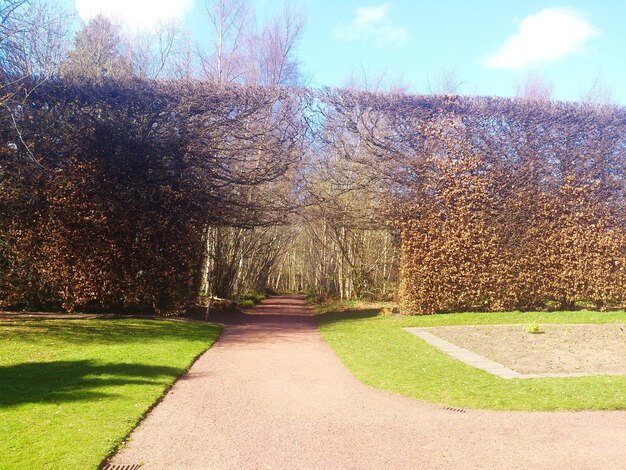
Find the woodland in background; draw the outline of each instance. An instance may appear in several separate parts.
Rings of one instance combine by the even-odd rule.
[[[396,86],[391,93],[352,90],[316,90],[304,87],[293,51],[304,23],[301,16],[288,9],[261,26],[256,24],[248,4],[242,0],[206,2],[207,16],[216,37],[214,48],[193,50],[174,25],[165,25],[151,37],[125,38],[121,29],[103,17],[96,17],[69,41],[66,16],[41,1],[9,0],[0,10],[0,304],[26,308],[101,309],[113,311],[136,309],[175,314],[194,304],[199,293],[233,299],[247,292],[265,290],[309,292],[319,299],[398,299],[406,313],[544,308],[551,303],[567,309],[582,301],[605,308],[626,302],[625,109],[613,105],[553,103],[530,96],[520,99],[409,95]]]

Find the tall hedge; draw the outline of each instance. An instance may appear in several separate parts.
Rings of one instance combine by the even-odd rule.
[[[408,314],[476,310],[533,309],[553,304],[562,308],[572,308],[577,301],[593,302],[600,308],[623,303],[626,297],[626,111],[620,107],[598,107],[567,103],[550,103],[489,98],[393,96],[337,92],[326,94],[334,119],[333,129],[347,129],[350,133],[341,143],[346,157],[361,163],[366,171],[375,170],[382,197],[388,198],[388,215],[402,235],[402,255],[399,299]]]
[[[67,309],[102,309],[141,308],[163,313],[179,312],[198,294],[206,251],[206,232],[209,224],[231,223],[263,212],[263,201],[248,198],[249,189],[277,179],[301,156],[302,134],[298,95],[275,89],[226,87],[190,82],[169,83],[138,81],[96,83],[55,81],[38,85],[29,95],[3,110],[0,153],[0,298],[10,304],[33,308],[54,305]]]
[[[33,308],[53,304],[67,308],[147,308],[162,313],[180,311],[199,291],[205,259],[208,226],[251,226],[279,223],[300,199],[298,178],[310,178],[306,171],[298,177],[296,165],[306,152],[330,152],[351,162],[342,180],[364,187],[382,209],[378,221],[391,223],[400,234],[402,255],[399,299],[409,314],[472,310],[532,309],[552,304],[568,309],[578,301],[592,302],[602,308],[626,302],[626,112],[624,108],[486,98],[370,94],[338,90],[311,92],[306,90],[136,80],[98,83],[51,81],[11,94],[0,113],[0,300]]]

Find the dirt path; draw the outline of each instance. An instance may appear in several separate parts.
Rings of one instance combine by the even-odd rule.
[[[213,348],[201,357],[132,435],[129,444],[114,457],[114,464],[144,464],[144,469],[240,469],[443,468],[626,469],[626,412],[585,412],[545,413],[470,411],[463,413],[445,410],[440,406],[398,396],[366,386],[355,380],[322,339],[302,297],[282,296],[270,299],[254,309],[244,322],[230,325]]]

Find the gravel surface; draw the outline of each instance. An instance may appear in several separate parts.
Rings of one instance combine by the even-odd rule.
[[[540,324],[541,334],[531,334],[526,331],[526,325],[496,325],[433,327],[425,330],[456,345],[486,357],[520,373],[528,374],[537,373],[553,373],[626,374],[626,325],[615,323],[607,324]]]
[[[132,434],[128,443],[113,459],[114,464],[143,464],[145,469],[362,469],[446,468],[611,469],[626,468],[626,412],[569,412],[547,413],[475,411],[459,412],[371,388],[355,380],[323,340],[303,298],[296,296],[281,296],[270,299],[227,327],[217,344],[203,355]]]

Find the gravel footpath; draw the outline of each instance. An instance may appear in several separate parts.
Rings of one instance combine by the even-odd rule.
[[[128,443],[113,459],[113,464],[144,464],[141,469],[345,469],[456,468],[601,469],[626,469],[626,412],[503,412],[468,410],[464,413],[374,389],[355,380],[324,341],[302,297],[281,295],[264,302],[241,319],[230,324],[214,347],[202,356],[132,434]]]

